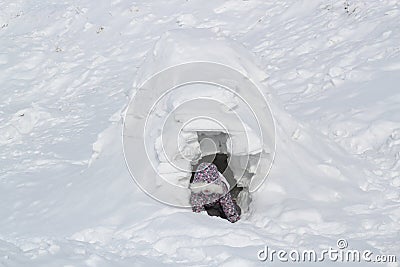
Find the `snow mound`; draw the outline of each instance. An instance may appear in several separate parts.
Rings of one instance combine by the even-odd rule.
[[[156,199],[169,204],[180,206],[189,207],[189,181],[194,167],[201,158],[212,154],[223,153],[229,156],[228,165],[233,172],[236,183],[240,182],[246,191],[255,191],[265,179],[270,169],[275,154],[275,128],[272,115],[263,93],[267,89],[261,88],[260,80],[262,71],[253,63],[250,55],[228,38],[224,38],[204,29],[170,31],[164,34],[149,53],[137,76],[139,81],[148,76],[143,83],[137,82],[138,88],[127,110],[124,128],[124,146],[127,163],[133,176],[143,190]],[[211,144],[205,145],[200,143],[201,135],[206,135]],[[217,140],[217,135],[227,134],[227,140]],[[154,70],[151,76],[147,73]]]

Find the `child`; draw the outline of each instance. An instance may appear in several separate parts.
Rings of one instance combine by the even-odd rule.
[[[200,212],[206,210],[209,215],[222,217],[233,223],[239,220],[241,211],[232,198],[229,189],[229,185],[223,175],[218,172],[216,165],[209,163],[201,163],[197,169],[192,182],[190,185],[191,192],[190,203],[194,212]]]

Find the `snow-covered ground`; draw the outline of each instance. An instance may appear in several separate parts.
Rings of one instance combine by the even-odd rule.
[[[280,0],[216,1],[80,1],[0,1],[0,266],[134,266],[179,265],[250,266],[264,264],[257,259],[257,252],[266,245],[273,249],[319,249],[336,246],[338,238],[346,238],[351,249],[370,250],[377,254],[393,254],[400,258],[400,23],[400,3],[395,0],[365,1]],[[214,217],[164,205],[147,196],[134,183],[125,164],[122,149],[122,116],[131,96],[136,72],[161,35],[169,29],[201,27],[234,39],[256,55],[260,67],[269,76],[263,82],[276,123],[277,139],[277,155],[268,179],[253,196],[251,215],[235,224]]]

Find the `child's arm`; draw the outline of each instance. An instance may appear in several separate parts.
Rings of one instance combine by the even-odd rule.
[[[226,215],[228,220],[233,223],[239,220],[240,220],[240,216],[235,204],[229,192],[223,196],[220,200],[220,203],[225,214]]]
[[[190,199],[190,203],[192,207],[192,211],[198,213],[205,210],[204,206],[205,202],[204,198],[202,194],[193,194],[192,192]]]

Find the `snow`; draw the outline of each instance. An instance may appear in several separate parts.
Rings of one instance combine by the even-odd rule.
[[[400,97],[398,87],[400,80],[400,37],[399,2],[394,0],[366,1],[279,0],[275,1],[121,1],[21,1],[0,2],[0,77],[2,88],[0,99],[0,266],[143,266],[174,265],[248,266],[259,265],[256,253],[266,245],[274,249],[310,249],[336,245],[338,238],[345,238],[352,249],[369,249],[376,254],[395,254],[399,259],[400,243]],[[131,177],[124,159],[122,143],[123,115],[139,83],[166,65],[152,66],[153,59],[148,54],[161,55],[169,51],[181,52],[174,65],[193,58],[198,52],[187,53],[183,48],[197,40],[202,45],[210,46],[206,57],[227,60],[236,49],[248,54],[239,65],[237,59],[226,62],[254,77],[264,90],[276,124],[276,156],[267,180],[253,194],[249,213],[236,224],[202,214],[194,214],[188,209],[173,207],[157,202],[140,190]],[[185,36],[193,34],[192,27],[205,29],[201,35],[218,36],[234,48],[228,51],[218,49],[215,42],[207,43],[207,39],[196,35],[165,47],[154,47],[161,36],[165,42],[171,37],[170,30],[184,29]],[[331,265],[330,261],[319,264]]]
[[[263,93],[263,87],[258,83],[260,77],[267,77],[254,63],[250,54],[230,39],[217,35],[206,29],[185,29],[169,31],[161,36],[151,51],[145,55],[146,60],[139,70],[134,85],[136,91],[126,111],[123,130],[124,152],[129,170],[140,187],[155,199],[167,204],[184,207],[190,207],[189,198],[190,191],[188,187],[193,166],[201,157],[216,153],[228,153],[231,160],[239,156],[243,166],[235,169],[235,179],[240,180],[245,172],[251,170],[251,180],[246,183],[246,190],[254,191],[259,187],[269,172],[275,153],[275,127],[270,109]],[[258,161],[246,163],[245,158],[258,155]],[[217,143],[207,146],[201,135],[206,135],[209,140]],[[194,140],[184,138],[190,132],[199,137]],[[228,140],[216,140],[222,134],[228,134]],[[150,69],[156,72],[149,75]],[[249,207],[241,206],[244,211]],[[169,169],[164,168],[169,163]]]

